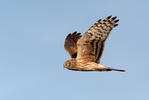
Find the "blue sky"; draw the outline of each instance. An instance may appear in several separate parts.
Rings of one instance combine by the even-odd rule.
[[[149,19],[149,1],[147,0],[75,0],[30,0],[1,0],[0,3],[0,100],[100,100],[149,100],[149,77],[149,68],[148,64],[149,60],[149,32],[148,27]],[[63,63],[70,58],[68,54],[63,47],[65,38],[68,33],[76,31],[83,33],[98,19],[107,17],[109,15],[117,16],[120,20],[119,25],[111,33],[107,41],[101,63],[104,65],[127,70],[125,73],[117,72],[77,72],[68,70],[63,68]]]

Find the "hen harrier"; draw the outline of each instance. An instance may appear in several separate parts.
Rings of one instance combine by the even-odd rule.
[[[111,30],[119,24],[115,24],[120,20],[115,17],[109,16],[103,20],[98,20],[94,25],[89,28],[87,32],[84,33],[86,34],[81,35],[81,33],[79,33],[75,32],[71,34],[71,33],[67,35],[64,46],[68,53],[69,53],[71,57],[72,58],[64,63],[64,67],[70,69],[70,70],[81,71],[119,71],[123,72],[126,70],[115,69],[110,67],[106,67],[97,63],[100,63],[100,60],[104,49],[104,45],[106,40],[109,35]]]

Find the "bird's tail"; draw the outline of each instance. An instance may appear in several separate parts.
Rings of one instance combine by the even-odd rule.
[[[117,69],[109,67],[108,68],[107,66],[106,71],[116,71],[125,72],[125,70]]]
[[[99,68],[98,66],[97,71],[116,71],[125,72],[125,70],[117,69],[109,67],[104,67],[106,66],[99,65]]]

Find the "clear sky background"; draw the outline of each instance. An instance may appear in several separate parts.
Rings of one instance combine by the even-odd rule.
[[[0,100],[149,100],[149,34],[149,0],[1,0],[0,3]],[[101,63],[104,65],[127,70],[125,73],[119,72],[81,72],[71,71],[63,68],[63,63],[70,58],[68,54],[63,47],[65,38],[68,33],[76,31],[83,33],[98,19],[107,17],[109,15],[117,16],[120,20],[119,25],[111,33],[106,43],[106,45]]]

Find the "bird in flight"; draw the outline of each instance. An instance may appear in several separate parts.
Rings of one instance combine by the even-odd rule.
[[[112,29],[118,25],[117,22],[120,20],[115,17],[109,16],[103,20],[99,19],[99,20],[95,22],[96,23],[87,30],[82,36],[81,33],[76,32],[68,34],[65,40],[65,42],[64,47],[71,57],[71,59],[66,61],[64,64],[64,67],[70,70],[81,71],[116,71],[125,72],[125,70],[122,70],[109,67],[104,66],[100,64],[100,60],[103,53],[105,42],[110,33]]]

